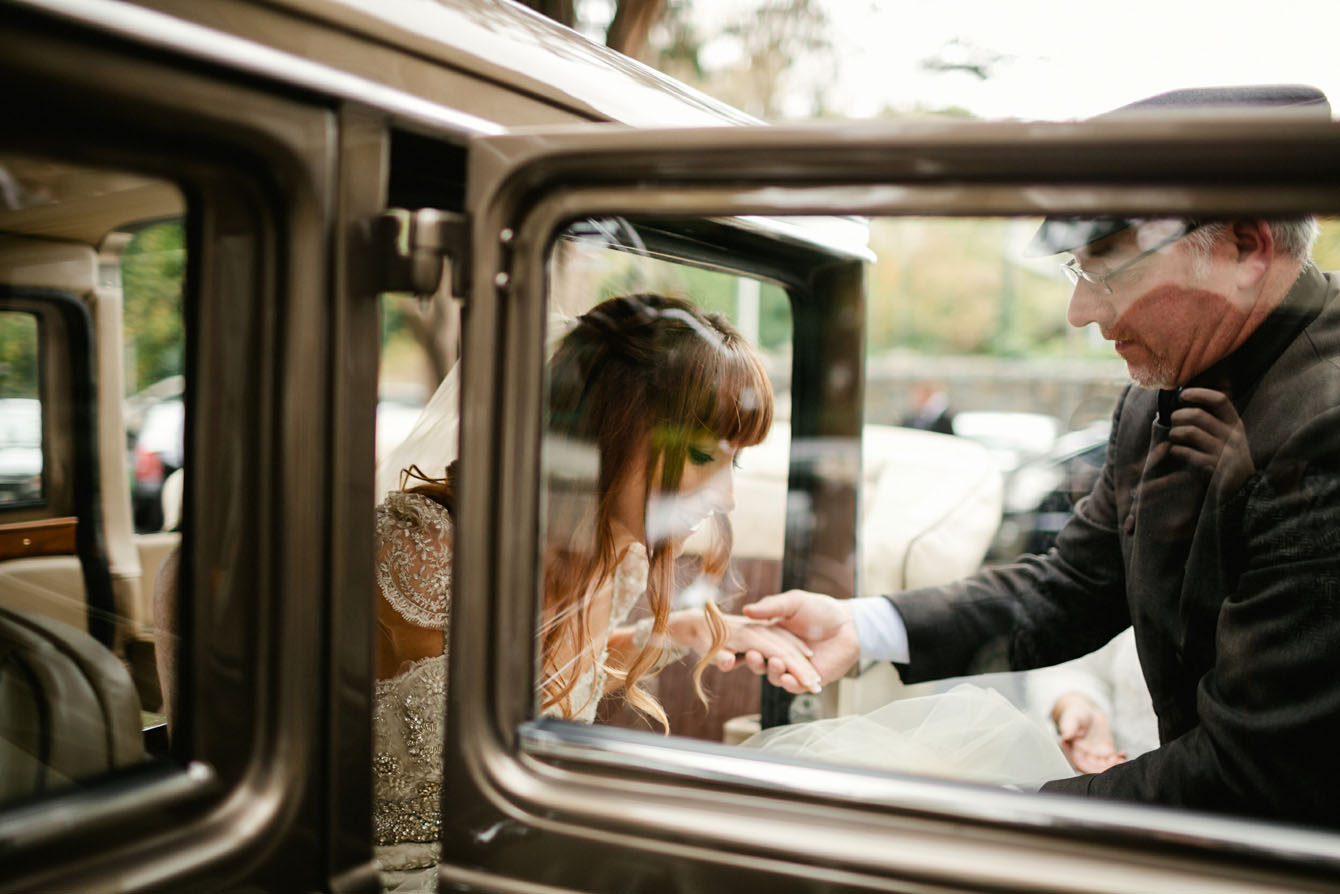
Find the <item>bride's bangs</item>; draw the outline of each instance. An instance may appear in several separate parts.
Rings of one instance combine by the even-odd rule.
[[[720,347],[715,393],[710,418],[710,427],[717,437],[738,448],[753,446],[763,441],[770,429],[773,419],[773,393],[770,381],[757,355],[739,338],[729,338]]]

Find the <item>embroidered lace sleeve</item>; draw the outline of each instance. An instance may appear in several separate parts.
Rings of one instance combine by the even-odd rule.
[[[610,623],[612,627],[622,624],[637,601],[646,591],[649,573],[649,562],[645,548],[641,543],[634,542],[627,549],[617,565],[614,576]]]
[[[376,577],[381,596],[406,620],[419,627],[442,628],[446,619],[452,576],[453,552],[453,531],[450,515],[444,507],[426,496],[392,491],[376,509]]]

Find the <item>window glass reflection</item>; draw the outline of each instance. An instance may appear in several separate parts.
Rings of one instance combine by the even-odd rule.
[[[139,175],[0,151],[0,230],[4,230],[0,289],[0,800],[17,801],[68,788],[168,752],[166,719],[175,668],[175,565],[179,530],[184,411],[182,306],[186,255],[182,223],[186,204],[173,184]]]
[[[1103,217],[1084,220],[902,218],[871,221],[866,315],[865,404],[855,534],[848,545],[864,599],[832,600],[825,595],[767,597],[744,611],[803,637],[826,691],[784,725],[744,738],[760,757],[819,761],[1016,788],[1067,792],[1333,826],[1328,769],[1322,746],[1338,721],[1325,667],[1335,633],[1326,608],[1336,576],[1329,532],[1339,520],[1332,444],[1340,387],[1333,358],[1337,229],[1332,220],[1191,219]],[[796,493],[796,468],[842,480],[842,463],[825,463],[823,440],[800,437],[774,462],[791,475],[778,503],[746,494],[744,469],[735,470],[731,516],[736,532],[780,529],[781,562],[791,547],[785,532],[803,529],[807,493]],[[579,492],[592,512],[601,453],[554,439],[545,445],[552,526],[564,487]],[[792,379],[787,404],[764,441],[741,455],[758,458],[823,389]],[[780,666],[766,673],[773,682],[801,694],[808,689]],[[819,314],[815,326],[839,326],[838,314]],[[831,378],[842,366],[830,362],[811,374]]]
[[[741,636],[775,636],[740,617],[741,606],[780,586],[789,445],[791,306],[781,286],[692,263],[692,257],[647,248],[636,221],[581,221],[557,243],[551,266],[553,304],[544,461],[547,485],[545,563],[547,581],[537,661],[542,669],[538,710],[544,714],[720,740],[730,719],[758,712],[759,681],[751,675],[723,671],[741,660]],[[544,692],[588,685],[580,706],[548,699]],[[766,505],[769,512],[736,525],[737,507]],[[725,635],[724,648],[712,649],[713,638]]]

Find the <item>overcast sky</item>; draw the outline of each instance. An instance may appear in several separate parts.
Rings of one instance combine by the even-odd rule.
[[[829,91],[828,104],[845,116],[870,117],[886,106],[897,108],[960,106],[981,117],[1068,119],[1088,116],[1155,93],[1183,86],[1279,82],[1307,82],[1323,89],[1340,106],[1340,0],[1272,0],[1268,3],[1176,0],[1127,0],[1110,4],[1077,0],[816,0],[828,13],[836,60],[803,66],[802,78],[839,86]],[[988,63],[991,76],[984,80],[966,72],[927,72],[922,60],[937,56],[950,63]],[[732,6],[756,7],[762,0],[696,0],[694,14],[706,20],[727,15]],[[798,90],[787,112],[799,116],[808,112],[809,99]]]

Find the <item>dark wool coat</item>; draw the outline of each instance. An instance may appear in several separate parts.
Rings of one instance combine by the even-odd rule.
[[[1088,653],[1131,624],[1158,720],[1162,747],[1102,773],[1054,781],[1046,789],[1233,812],[1340,826],[1340,771],[1335,756],[1340,740],[1340,279],[1309,266],[1279,308],[1233,354],[1191,383],[1228,392],[1243,421],[1255,472],[1240,485],[1221,463],[1212,475],[1175,462],[1156,447],[1169,433],[1157,414],[1161,392],[1130,386],[1116,406],[1105,465],[1092,493],[1080,502],[1051,552],[950,585],[890,596],[908,626],[911,663],[899,669],[908,683],[969,672],[977,654],[1004,646],[1015,670],[1049,665]]]

